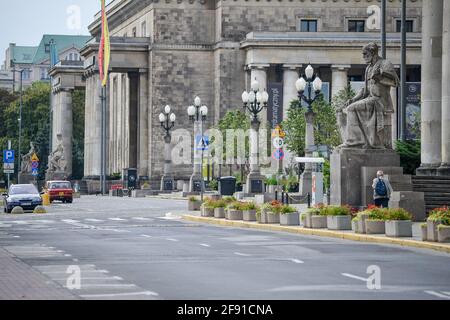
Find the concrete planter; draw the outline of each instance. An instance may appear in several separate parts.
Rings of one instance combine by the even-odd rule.
[[[369,234],[385,234],[386,230],[386,226],[385,221],[367,220],[365,222],[366,233]]]
[[[304,222],[303,226],[306,228],[312,228],[312,218],[313,214],[309,212],[308,212],[304,214]]]
[[[424,224],[422,225],[421,226],[421,237],[422,241],[427,241],[427,226],[428,225]]]
[[[427,221],[427,241],[436,242],[438,241],[438,227],[441,223],[439,222]]]
[[[214,217],[217,218],[221,219],[225,218],[225,208],[215,208],[214,211]]]
[[[351,220],[351,216],[349,215],[345,215],[347,216],[327,216],[327,228],[331,230],[352,230]]]
[[[366,223],[365,223],[368,218],[368,215],[364,214],[362,215],[360,215],[359,220],[355,222],[355,232],[359,234],[366,234]]]
[[[245,221],[252,222],[257,221],[256,212],[256,210],[247,210],[243,211],[243,220]]]
[[[302,226],[305,227],[306,223],[306,214],[301,214],[300,217],[300,221]]]
[[[281,214],[280,217],[280,224],[283,226],[299,226],[300,224],[300,216],[298,212],[294,213],[288,214]]]
[[[201,201],[188,201],[188,210],[191,211],[200,211],[201,205],[202,205]]]
[[[229,210],[228,211],[228,218],[226,219],[234,221],[243,220],[243,211],[231,209]]]
[[[323,229],[327,228],[327,216],[319,216],[313,215],[311,218],[311,225],[313,229]]]
[[[263,210],[262,209],[261,216],[261,224],[276,224],[280,223],[280,214],[276,214],[268,212],[266,212]]]
[[[391,237],[412,237],[412,221],[386,221],[385,224],[385,232],[386,236]]]
[[[202,217],[214,217],[214,208],[210,208],[202,207],[201,214]]]
[[[450,242],[450,226],[440,226],[438,229],[438,240],[441,244],[442,243]]]

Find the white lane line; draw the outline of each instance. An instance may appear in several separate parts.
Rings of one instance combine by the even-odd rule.
[[[212,247],[210,245],[206,244],[200,244],[200,246],[206,247],[210,248],[208,247]]]
[[[79,223],[79,221],[70,219],[65,219],[60,221],[62,221],[62,222],[70,224]]]
[[[20,238],[20,236],[13,236],[13,238]]]
[[[72,257],[72,255],[70,254],[64,254],[65,257]]]
[[[136,285],[132,284],[82,284],[81,289],[82,287],[82,290],[89,288],[128,288],[137,287]],[[67,288],[66,285],[65,288]]]
[[[239,256],[250,257],[251,255],[250,254],[246,254],[238,252],[234,252],[235,255]]]
[[[104,222],[104,220],[94,219],[85,219],[85,221],[90,222],[99,223]]]
[[[106,270],[81,270],[82,274],[91,273],[101,273],[106,274],[110,272]],[[65,271],[41,271],[42,273],[47,274],[67,274],[67,270],[63,270]]]
[[[109,218],[109,220],[114,221],[128,221],[126,219],[118,218]]]
[[[165,240],[175,242],[179,242],[179,240],[171,238],[168,238]]]
[[[450,295],[446,295],[447,292],[441,292],[441,293],[434,291],[423,291],[426,293],[430,295],[431,295],[441,298],[446,299],[450,299]]]
[[[25,221],[9,221],[12,223],[19,225],[26,225],[30,223],[26,221]]]
[[[304,261],[302,261],[298,259],[292,259],[289,261],[291,261],[297,264],[304,264]]]
[[[367,282],[368,280],[369,279],[365,278],[354,275],[346,273],[341,273],[341,275],[346,277],[362,281]]]
[[[80,295],[81,298],[104,298],[111,297],[130,296],[137,296],[141,295],[152,296],[160,296],[157,293],[149,291],[144,291],[146,292],[134,292],[126,293],[106,294],[102,294],[84,295]]]
[[[141,234],[141,237],[148,238],[154,238],[151,236],[143,234],[142,236]]]
[[[140,217],[134,217],[131,219],[141,221],[152,221],[153,219],[146,218]]]

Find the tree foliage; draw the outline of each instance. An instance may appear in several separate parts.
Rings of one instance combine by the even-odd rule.
[[[415,174],[417,168],[420,167],[421,161],[421,140],[411,140],[407,141],[396,141],[396,151],[400,154],[401,165],[404,169],[404,174]]]

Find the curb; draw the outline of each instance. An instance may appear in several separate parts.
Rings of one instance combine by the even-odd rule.
[[[371,243],[397,245],[407,247],[425,249],[429,249],[450,254],[450,245],[420,241],[410,239],[392,238],[346,232],[333,231],[324,229],[308,229],[300,227],[294,227],[275,225],[258,224],[254,222],[234,221],[188,215],[183,215],[181,219],[188,221],[200,223],[204,223],[229,227],[236,227],[269,231],[284,232],[305,235],[327,237],[355,241]]]

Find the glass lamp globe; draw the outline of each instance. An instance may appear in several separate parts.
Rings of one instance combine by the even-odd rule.
[[[250,103],[254,103],[256,98],[256,95],[253,91],[249,93],[249,101]]]
[[[309,66],[305,69],[305,72],[307,79],[312,79],[312,78],[314,74],[314,70],[312,66],[311,65],[307,65]]]
[[[298,92],[304,92],[307,84],[304,78],[302,77],[300,78],[296,81],[296,88]]]
[[[173,112],[170,116],[170,120],[173,124],[176,120],[176,116]]]
[[[242,95],[242,99],[243,103],[248,103],[249,101],[249,95],[245,90]]]
[[[195,116],[196,110],[197,109],[193,106],[189,106],[188,109],[188,115],[191,117]]]
[[[323,84],[321,79],[318,77],[314,80],[313,85],[313,87],[316,92],[321,91],[322,89],[322,84]]]
[[[258,91],[256,95],[256,99],[258,103],[261,103],[262,101],[262,96],[261,92]]]
[[[167,105],[164,110],[167,115],[170,114],[171,111],[171,107],[168,105]]]
[[[251,85],[252,91],[259,91],[260,88],[259,83],[259,82],[255,80],[256,81],[253,81]]]
[[[200,109],[200,111],[202,116],[207,116],[208,112],[208,110],[207,106],[202,106]]]
[[[166,121],[166,117],[162,112],[159,116],[159,121],[162,123]]]
[[[201,99],[197,96],[194,101],[194,103],[196,107],[200,107],[201,103]]]
[[[262,101],[263,103],[267,103],[269,100],[269,95],[267,91],[264,91],[262,95]]]

